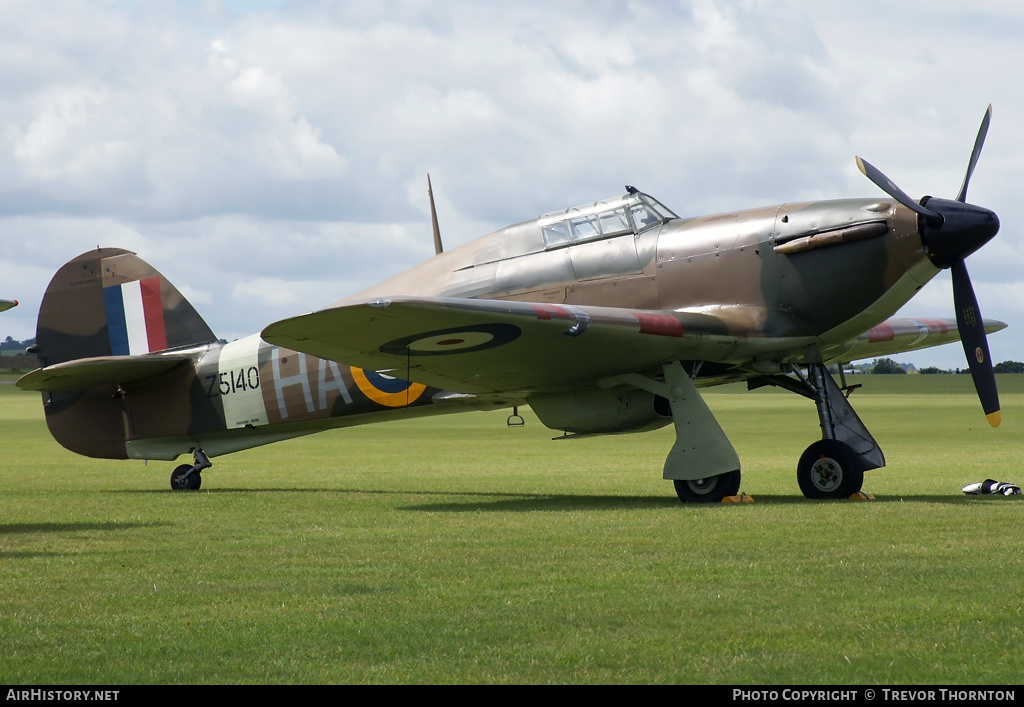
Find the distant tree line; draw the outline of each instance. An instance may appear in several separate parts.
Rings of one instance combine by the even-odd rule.
[[[14,340],[11,336],[7,336],[3,342],[0,342],[0,351],[16,351],[20,352],[35,344],[35,339],[34,337],[23,342]]]
[[[888,358],[876,359],[870,370],[871,374],[906,374],[907,370],[902,366],[891,359]]]
[[[26,372],[35,368],[38,364],[36,356],[25,354],[25,349],[35,344],[35,337],[24,342],[15,340],[9,336],[0,343],[0,369],[6,373],[15,372]]]
[[[969,368],[948,370],[932,366],[916,370],[911,364],[904,366],[888,358],[881,358],[861,369],[872,374],[906,374],[909,368],[923,374],[969,374]],[[1024,363],[1016,361],[1006,361],[993,365],[994,373],[1010,373],[1017,374],[1024,373]]]

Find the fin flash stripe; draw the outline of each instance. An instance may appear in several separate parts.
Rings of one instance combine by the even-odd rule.
[[[160,283],[160,278],[154,277],[106,287],[103,290],[111,350],[112,355],[137,355],[167,349],[167,340]]]

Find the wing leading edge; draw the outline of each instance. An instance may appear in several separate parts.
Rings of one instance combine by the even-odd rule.
[[[771,351],[779,360],[800,361],[814,348],[813,340],[768,339],[733,335],[719,318],[702,313],[578,306],[479,299],[398,297],[373,299],[322,310],[270,324],[261,334],[268,343],[370,370],[393,372],[396,376],[448,390],[470,393],[551,393],[578,389],[585,383],[630,373],[660,370],[661,364],[681,360],[726,362],[741,368],[757,354]],[[825,363],[844,362],[920,349],[960,340],[955,320],[892,318],[852,340],[817,350]],[[1007,325],[995,320],[984,320],[987,332],[999,331]]]
[[[852,361],[907,352],[960,341],[960,335],[955,318],[891,318],[849,342],[827,349],[825,359],[827,363]],[[993,319],[984,319],[985,332],[990,334],[1008,327],[1006,323]]]

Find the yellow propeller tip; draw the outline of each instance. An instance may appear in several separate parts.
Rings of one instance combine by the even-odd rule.
[[[997,411],[987,414],[986,417],[991,427],[998,427],[1001,422],[1001,411],[997,410]]]

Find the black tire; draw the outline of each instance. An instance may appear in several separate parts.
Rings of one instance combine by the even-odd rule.
[[[797,469],[797,478],[799,486],[805,497],[812,499],[845,499],[861,490],[863,483],[863,467],[860,457],[846,444],[836,440],[821,440],[810,445],[801,456]]]
[[[191,474],[188,478],[184,478],[186,474],[193,466],[185,464],[176,467],[172,473],[170,482],[172,490],[198,490],[201,485],[201,477],[199,472]]]
[[[736,495],[739,491],[741,476],[740,470],[696,480],[674,480],[675,491],[683,503],[716,503],[728,496]]]

